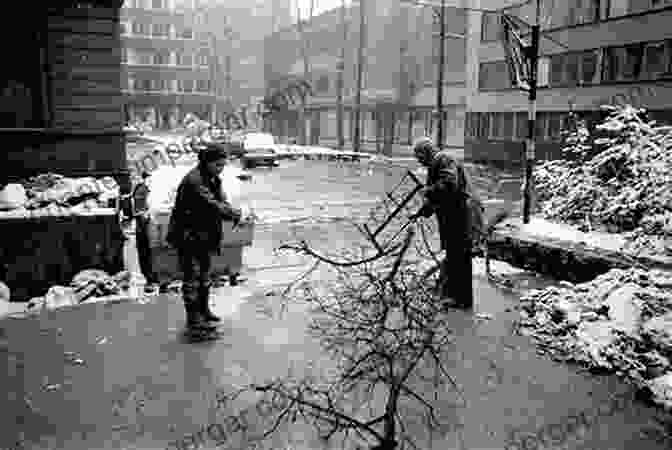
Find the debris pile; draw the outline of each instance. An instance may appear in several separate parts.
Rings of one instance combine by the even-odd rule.
[[[26,307],[27,311],[33,311],[45,309],[53,309],[65,306],[69,306],[78,304],[90,299],[124,295],[128,293],[132,282],[132,275],[128,271],[124,271],[112,276],[101,270],[93,269],[88,269],[80,272],[74,276],[72,281],[69,286],[52,286],[44,296],[32,298],[28,303]]]
[[[106,208],[110,206],[110,201],[119,198],[119,184],[111,177],[105,177],[98,179],[92,177],[70,178],[58,174],[48,173],[30,178],[20,183],[12,183],[5,186],[0,192],[0,217],[20,217],[61,216],[94,210],[98,208]]]
[[[520,313],[517,329],[520,334],[532,336],[541,351],[557,360],[574,362],[586,366],[592,370],[616,373],[643,388],[648,388],[655,400],[672,410],[672,327],[672,273],[661,271],[647,271],[639,269],[614,269],[588,282],[575,285],[567,282],[562,282],[561,286],[531,291],[521,298]]]
[[[644,119],[645,110],[630,106],[618,107],[604,107],[610,114],[594,131],[589,130],[585,122],[577,119],[566,138],[564,151],[571,159],[545,162],[537,166],[534,176],[542,214],[545,218],[577,225],[585,232],[594,228],[616,233],[623,233],[626,238],[625,250],[637,253],[646,250],[660,254],[672,254],[672,126],[660,126]]]

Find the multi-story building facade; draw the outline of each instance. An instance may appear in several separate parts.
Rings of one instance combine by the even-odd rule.
[[[436,125],[436,87],[438,75],[438,26],[430,8],[397,0],[380,0],[365,3],[365,36],[360,125],[363,150],[392,154],[409,153],[412,140],[420,135],[434,133]],[[304,128],[308,143],[334,146],[337,142],[337,82],[341,48],[345,47],[343,106],[345,145],[350,147],[355,125],[354,121],[360,20],[359,2],[352,2],[345,12],[345,43],[340,9],[328,11],[303,24],[301,33],[296,25],[279,31],[266,39],[265,54],[267,89],[273,90],[286,78],[305,78],[312,82],[314,94],[307,102]],[[444,114],[446,128],[444,146],[463,147],[465,95],[465,40],[455,37],[464,34],[466,28],[464,10],[450,9],[446,17],[447,29],[452,37],[446,39],[445,51],[446,59],[444,78]],[[276,114],[272,119],[272,131],[279,136],[297,139],[300,132],[298,107],[294,107],[282,114]]]
[[[626,103],[648,109],[654,119],[672,120],[672,0],[566,0],[562,1],[542,1],[541,6],[541,39],[536,137],[537,159],[554,159],[561,155],[561,132],[569,112],[585,116],[590,123],[600,118],[600,105]],[[526,134],[528,103],[527,94],[512,87],[500,38],[501,28],[497,14],[471,11],[468,19],[467,59],[468,109],[465,136],[465,155],[470,158],[519,164],[522,160]],[[508,14],[517,16],[530,24],[535,20],[536,0],[524,6],[503,10]],[[476,0],[471,2],[474,8],[506,7],[505,2]]]
[[[160,128],[172,128],[178,125],[187,113],[193,113],[203,119],[214,121],[219,120],[223,112],[231,108],[226,99],[220,71],[221,65],[216,57],[216,36],[205,27],[206,11],[198,4],[198,0],[126,0],[121,13],[122,59],[123,68],[122,87],[126,96],[126,118],[129,122],[138,120]]]

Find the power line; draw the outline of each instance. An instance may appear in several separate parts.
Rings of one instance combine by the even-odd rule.
[[[443,8],[460,9],[460,10],[476,12],[495,13],[501,13],[502,10],[507,9],[511,9],[519,7],[525,6],[533,2],[535,0],[527,0],[527,1],[520,3],[510,5],[505,7],[501,9],[488,9],[474,8],[458,6],[448,5],[444,5]],[[415,4],[421,6],[427,6],[437,8],[442,8],[441,4],[420,0],[401,0],[401,3],[411,4]]]

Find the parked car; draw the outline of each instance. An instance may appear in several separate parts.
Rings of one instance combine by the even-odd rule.
[[[269,166],[273,167],[278,165],[278,158],[277,145],[272,134],[265,133],[248,133],[243,139],[243,154],[241,157],[241,163],[244,168],[249,168],[259,166]]]

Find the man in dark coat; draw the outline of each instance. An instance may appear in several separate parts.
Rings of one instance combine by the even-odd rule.
[[[145,278],[147,283],[145,290],[150,291],[153,286],[158,283],[158,279],[153,269],[151,255],[151,251],[149,237],[149,226],[150,224],[148,200],[149,192],[148,180],[150,176],[146,171],[142,173],[141,180],[134,188],[132,194],[133,213],[135,220],[136,245],[139,263],[141,271]]]
[[[470,183],[463,166],[447,153],[437,149],[430,138],[422,138],[414,143],[414,153],[419,162],[428,169],[426,187],[424,191],[425,204],[414,217],[429,217],[434,213],[437,217],[439,228],[441,247],[446,253],[441,265],[438,289],[441,298],[446,302],[446,306],[469,308],[473,307],[472,264],[472,229],[471,206],[475,201],[475,207],[481,208],[480,202]]]
[[[227,161],[227,153],[220,147],[209,146],[199,152],[199,164],[187,174],[178,187],[175,204],[170,219],[167,241],[178,250],[179,265],[183,275],[182,291],[189,328],[211,328],[210,322],[215,322],[221,320],[209,310],[210,271],[212,254],[219,254],[222,237],[222,221],[231,221],[235,224],[241,219],[241,210],[232,207],[223,194],[219,176]]]

